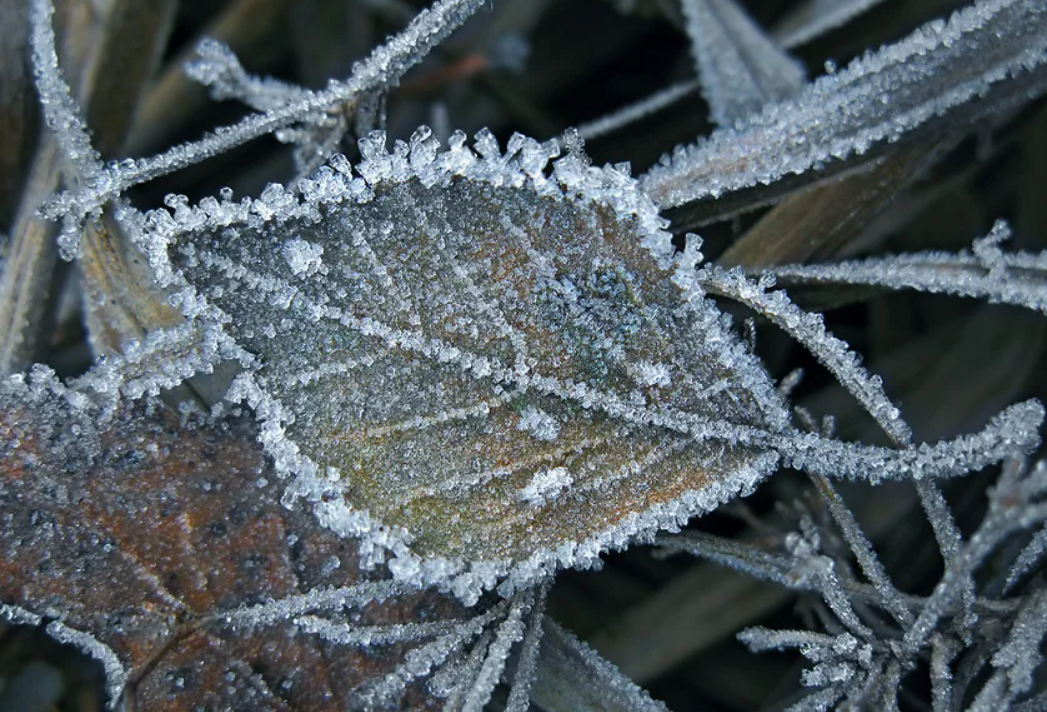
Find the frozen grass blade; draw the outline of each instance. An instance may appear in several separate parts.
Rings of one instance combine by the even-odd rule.
[[[543,630],[543,623],[549,584],[543,584],[535,591],[535,602],[529,614],[529,620],[523,639],[508,699],[505,708],[506,712],[527,712],[530,706],[531,692],[537,673],[537,662]]]
[[[883,1],[881,0],[806,0],[790,11],[772,33],[772,37],[782,47],[791,48],[805,43],[825,33],[843,25]]]
[[[179,145],[153,157],[126,161],[110,166],[103,174],[97,185],[58,197],[45,211],[52,216],[64,215],[77,224],[87,215],[100,209],[101,205],[131,187],[198,163],[256,138],[309,119],[333,107],[353,101],[375,89],[393,84],[409,69],[423,59],[433,47],[440,43],[484,4],[485,0],[440,0],[433,7],[422,11],[404,30],[355,66],[352,75],[344,81],[332,81],[326,90],[310,92],[298,101],[244,119],[236,124],[220,128],[196,141]],[[63,126],[70,123],[70,118],[64,115],[58,119]]]
[[[1044,65],[1047,58],[1047,8],[1035,0],[985,0],[954,14],[948,22],[931,22],[901,41],[855,60],[845,71],[820,78],[791,100],[769,106],[737,127],[722,129],[707,139],[673,153],[645,175],[642,184],[655,201],[668,208],[773,181],[812,169],[832,159],[844,159],[882,144],[898,141],[919,127],[965,104],[965,121],[998,111],[1008,102],[997,93],[989,106],[976,100],[1001,85],[1009,86],[1023,99],[1045,90]]]
[[[728,126],[769,104],[791,98],[804,85],[806,76],[802,65],[777,47],[743,10],[731,0],[683,0],[682,5],[703,94],[710,106],[712,120],[722,126]]]
[[[746,279],[740,270],[728,270],[709,265],[699,271],[697,280],[707,290],[736,299],[769,319],[807,347],[811,352],[859,401],[896,444],[903,445],[911,439],[911,430],[884,391],[879,378],[870,375],[862,368],[856,354],[849,350],[847,344],[828,333],[821,315],[805,313],[793,304],[784,293],[767,291],[773,286],[773,279],[763,279],[758,283]]]
[[[584,643],[546,617],[538,665],[538,674],[533,692],[534,701],[542,708],[586,712],[669,712],[664,704],[651,698],[649,694],[619,672],[613,665],[602,658]],[[579,680],[585,680],[587,684],[579,685]]]
[[[838,284],[875,286],[982,299],[990,303],[1015,305],[1047,314],[1047,253],[1003,253],[996,245],[1010,237],[1010,230],[1005,222],[997,221],[988,236],[977,241],[972,253],[926,252],[850,261],[826,265],[785,265],[765,270],[786,284]]]
[[[649,116],[675,103],[698,89],[700,85],[696,79],[676,83],[641,100],[623,107],[607,115],[578,126],[577,130],[580,137],[587,140],[603,136]]]

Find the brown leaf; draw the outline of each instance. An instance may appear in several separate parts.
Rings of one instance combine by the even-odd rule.
[[[96,427],[75,395],[37,371],[18,406],[7,403],[0,416],[0,601],[90,635],[113,652],[128,673],[126,695],[133,710],[165,709],[342,710],[353,704],[353,688],[366,680],[392,671],[403,660],[401,647],[358,649],[329,644],[283,620],[268,626],[227,625],[220,614],[328,587],[350,586],[382,575],[360,571],[356,544],[320,528],[311,514],[279,504],[281,487],[258,446],[248,417],[209,424],[141,403],[121,405],[109,421]],[[459,603],[434,593],[403,595],[390,602],[366,606],[353,625],[391,624],[440,619],[462,612]],[[428,708],[433,703],[419,685],[400,703],[409,708]]]

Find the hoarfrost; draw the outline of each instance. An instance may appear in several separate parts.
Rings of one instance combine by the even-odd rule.
[[[682,5],[698,74],[701,80],[703,94],[710,105],[712,121],[722,126],[728,126],[769,104],[790,98],[804,85],[806,76],[802,65],[776,46],[773,42],[733,0],[683,0]]]
[[[546,441],[555,440],[560,432],[560,427],[554,417],[532,405],[528,405],[521,414],[517,428],[528,432],[537,439]]]
[[[300,277],[304,275],[310,275],[315,272],[321,267],[324,248],[320,245],[314,244],[297,238],[286,243],[283,247],[283,255],[294,275]]]
[[[549,500],[554,499],[561,491],[570,487],[575,479],[565,467],[558,467],[550,470],[538,472],[527,486],[521,492],[521,497],[524,501],[537,505],[542,504]]]
[[[905,289],[983,299],[989,302],[1020,306],[1047,314],[1047,253],[1004,253],[998,245],[1010,237],[1010,231],[1005,221],[996,221],[989,235],[976,241],[971,253],[926,252],[843,262],[826,265],[787,265],[770,268],[766,271],[786,283],[841,284],[882,286],[892,289]]]
[[[1037,0],[984,0],[957,12],[947,22],[933,21],[901,41],[855,60],[843,71],[820,78],[794,98],[771,105],[734,127],[723,128],[694,145],[677,149],[641,178],[643,187],[664,209],[805,172],[828,161],[868,152],[876,143],[897,141],[933,118],[964,105],[964,126],[975,118],[1004,110],[1011,100],[1041,93],[1047,83],[1043,67],[1047,58],[1047,9]],[[1000,95],[991,92],[1006,79],[1012,79]]]

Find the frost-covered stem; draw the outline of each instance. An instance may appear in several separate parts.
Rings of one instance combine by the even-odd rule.
[[[937,484],[929,481],[915,481],[914,485],[923,508],[930,523],[947,569],[957,567],[960,550],[963,545],[962,536],[957,525],[952,511]],[[961,591],[960,601],[963,611],[961,619],[966,627],[972,625],[977,621],[971,609],[976,595],[973,577],[969,575],[960,583]]]
[[[813,481],[821,494],[831,514],[863,571],[872,583],[879,595],[881,604],[895,619],[903,627],[911,624],[914,618],[911,612],[903,603],[898,592],[878,558],[871,544],[859,525],[850,509],[846,506],[830,482],[824,477],[812,476]]]
[[[353,625],[331,621],[317,616],[308,615],[293,618],[294,625],[304,632],[316,635],[329,642],[342,645],[367,647],[405,642],[447,634],[453,630],[458,621],[440,621],[368,626]]]
[[[524,614],[531,607],[533,597],[530,591],[517,596],[513,601],[508,615],[498,628],[495,639],[488,649],[484,661],[463,701],[462,712],[481,712],[491,695],[505,665],[512,647],[524,635],[525,627],[522,619]]]
[[[748,279],[740,269],[727,270],[713,265],[707,265],[698,271],[697,280],[708,291],[735,299],[770,320],[799,341],[852,393],[898,446],[906,444],[911,440],[911,430],[884,391],[880,379],[870,375],[861,367],[857,355],[848,348],[847,344],[828,333],[820,315],[803,312],[782,293],[768,291],[773,285],[773,279],[763,278],[757,283]]]
[[[1004,708],[1016,697],[1027,692],[1032,686],[1035,672],[1042,660],[1040,648],[1047,630],[1047,590],[1041,589],[1028,595],[1024,600],[1023,605],[1012,625],[1010,635],[993,656],[991,662],[995,670],[969,708],[969,712],[990,712]]]
[[[30,13],[32,57],[37,80],[36,85],[45,120],[65,158],[73,165],[83,179],[91,180],[102,174],[102,167],[71,91],[59,68],[52,20],[54,9],[49,0],[33,0]]]
[[[958,598],[964,594],[965,584],[986,558],[1010,532],[1028,527],[1047,519],[1047,504],[1030,502],[1030,498],[1047,487],[1047,464],[1039,463],[1031,474],[1022,480],[1022,466],[1019,460],[1012,460],[1003,469],[1000,480],[992,491],[989,510],[980,526],[958,553],[952,564],[948,566],[935,590],[915,622],[906,632],[901,646],[905,654],[911,656],[921,649],[942,618],[953,613]]]
[[[810,580],[799,581],[789,574],[796,561],[790,556],[767,552],[752,545],[699,532],[689,532],[681,535],[660,535],[654,540],[656,545],[671,551],[681,551],[732,568],[755,578],[770,581],[795,590],[806,590],[821,593],[818,582]],[[838,576],[840,585],[854,601],[879,607],[883,605],[883,595],[875,586],[857,581],[847,576]],[[979,598],[974,601],[974,610],[980,614],[999,617],[1010,615],[1017,609],[1017,602],[1011,601]],[[926,598],[896,591],[897,602],[909,611],[920,611],[927,602]]]
[[[544,612],[550,584],[548,582],[539,586],[535,594],[535,602],[530,613],[527,630],[525,633],[508,699],[505,708],[505,712],[527,712],[530,706],[530,694],[537,670],[537,660],[543,629]]]
[[[494,636],[493,631],[487,630],[481,634],[463,662],[459,662],[451,672],[454,680],[454,686],[444,705],[444,709],[448,712],[463,712],[462,706],[465,694],[470,689],[469,684],[476,680],[487,658]],[[444,667],[451,668],[453,664],[449,663]]]
[[[360,608],[367,604],[411,592],[410,588],[399,582],[389,580],[377,582],[365,582],[346,587],[332,588],[318,588],[304,594],[294,595],[264,603],[213,614],[204,621],[225,625],[242,625],[250,627],[271,625],[295,618],[310,611],[327,610],[337,610],[343,608]]]
[[[841,262],[829,265],[785,265],[763,269],[780,280],[798,284],[835,284],[881,286],[892,289],[905,289],[980,299],[993,303],[1020,306],[1047,314],[1047,253],[1003,253],[994,245],[1010,236],[1006,222],[997,221],[988,236],[976,241],[974,253],[925,252]]]
[[[461,649],[477,636],[481,635],[488,624],[505,614],[509,601],[504,601],[482,614],[461,623],[451,632],[407,653],[405,661],[394,670],[380,679],[365,683],[366,689],[361,691],[368,705],[378,706],[380,702],[388,700],[401,693],[409,681],[428,675],[457,650]]]
[[[964,649],[953,639],[945,635],[937,634],[931,637],[930,678],[932,689],[932,712],[948,712],[952,709],[954,690],[951,666],[957,655]]]
[[[350,77],[343,81],[332,81],[326,90],[309,94],[299,101],[276,108],[268,112],[249,116],[235,124],[219,128],[199,140],[179,145],[153,157],[123,162],[110,168],[106,175],[106,185],[97,189],[90,188],[71,195],[61,196],[48,207],[48,214],[57,215],[67,211],[84,215],[128,188],[179,170],[229,150],[246,142],[307,119],[332,107],[352,101],[367,92],[395,82],[403,73],[422,60],[433,47],[444,39],[484,4],[486,0],[440,0],[434,6],[419,13],[403,31],[373,51],[369,57],[356,65]]]
[[[653,114],[669,106],[698,90],[699,83],[696,79],[676,83],[636,102],[622,107],[611,113],[578,126],[577,131],[580,137],[585,140],[593,139],[610,133]]]

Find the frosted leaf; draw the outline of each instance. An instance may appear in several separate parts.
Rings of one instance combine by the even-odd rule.
[[[0,617],[19,624],[41,625],[53,639],[76,646],[103,664],[111,709],[189,709],[209,705],[215,709],[346,709],[354,689],[396,670],[408,652],[441,635],[481,629],[505,618],[504,606],[466,611],[450,596],[414,590],[362,571],[358,553],[304,510],[281,507],[279,481],[257,443],[254,424],[245,418],[211,421],[166,410],[155,402],[123,400],[104,418],[93,393],[77,391],[59,383],[49,371],[41,368],[0,382]],[[427,697],[421,683],[402,688],[406,707]]]
[[[821,77],[793,99],[772,105],[734,127],[720,129],[709,138],[676,151],[642,177],[643,188],[665,209],[801,173],[829,161],[867,152],[875,145],[896,141],[931,120],[965,104],[963,122],[1001,110],[1010,101],[1041,93],[1045,86],[1043,66],[1047,57],[1047,9],[1037,0],[984,0],[957,12],[946,22],[930,22],[899,42],[860,57],[839,73]],[[969,103],[1000,88],[991,101]]]
[[[262,439],[280,470],[292,476],[287,496],[311,499],[321,521],[344,535],[362,535],[366,545],[393,552],[392,571],[404,581],[448,581],[467,597],[508,573],[516,585],[539,578],[556,565],[583,565],[639,533],[678,523],[753,485],[774,463],[768,453],[732,443],[732,423],[775,433],[789,418],[772,381],[707,300],[683,296],[675,282],[671,241],[653,204],[616,167],[592,168],[577,149],[548,169],[555,147],[515,136],[504,153],[490,133],[479,134],[475,153],[455,138],[443,152],[425,128],[387,153],[381,133],[362,140],[358,172],[325,168],[301,183],[299,195],[271,185],[258,200],[209,212],[175,201],[176,211],[149,214],[139,237],[157,272],[188,281],[238,345],[258,358],[259,368],[238,378],[228,398],[248,402],[264,421]],[[301,268],[302,242],[323,259],[315,274]],[[710,441],[696,436],[713,416]],[[320,475],[337,469],[337,480]]]
[[[733,0],[681,0],[698,74],[701,80],[703,94],[710,106],[712,120],[722,126],[732,125],[738,120],[768,104],[790,98],[805,84],[805,73],[802,65],[779,48],[774,43]]]
[[[786,265],[766,270],[786,283],[842,284],[881,286],[893,289],[906,289],[982,299],[992,303],[1011,304],[1047,313],[1047,253],[1005,253],[997,246],[1010,235],[1005,221],[997,221],[989,235],[977,241],[971,253],[926,252],[843,262],[827,265]]]

